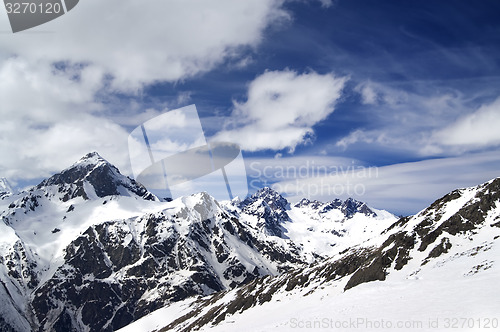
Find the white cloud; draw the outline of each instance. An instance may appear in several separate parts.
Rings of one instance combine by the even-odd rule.
[[[374,82],[369,80],[359,83],[354,89],[354,91],[360,94],[362,99],[362,103],[366,105],[373,105],[382,104],[387,106],[396,107],[406,104],[410,101],[411,97],[407,92],[384,85],[380,83]]]
[[[461,117],[455,122],[448,126],[436,132],[433,137],[434,142],[439,145],[458,147],[464,149],[484,148],[485,147],[500,145],[500,97],[493,102],[482,106],[476,111]]]
[[[6,59],[0,66],[0,99],[2,103],[0,110],[0,156],[0,174],[15,182],[20,179],[35,179],[48,176],[68,166],[90,151],[97,151],[127,173],[130,168],[127,153],[127,133],[123,128],[103,116],[105,105],[96,101],[95,94],[102,90],[102,73],[91,66],[81,68],[67,67],[56,69],[52,64],[42,60],[32,63],[20,57]]]
[[[363,104],[371,104],[373,105],[377,103],[377,98],[378,93],[376,92],[374,87],[372,83],[370,82],[364,82],[360,84],[359,84],[355,87],[355,91],[359,93],[361,95]]]
[[[30,121],[42,123],[58,118],[62,115],[59,111],[64,112],[60,109],[65,105],[86,105],[87,109],[96,110],[96,105],[92,105],[94,94],[101,87],[100,79],[101,75],[92,68],[84,68],[78,71],[81,79],[74,79],[75,72],[69,67],[67,71],[57,70],[49,63],[42,61],[31,63],[21,58],[11,58],[0,64],[0,97],[2,101],[0,112],[3,118],[25,118]],[[43,112],[44,109],[51,109],[51,112]]]
[[[0,149],[2,157],[0,168],[0,174],[15,181],[19,179],[35,179],[51,175],[55,171],[59,171],[64,167],[68,166],[90,151],[98,151],[102,156],[118,166],[126,174],[129,170],[128,155],[123,151],[127,151],[127,133],[119,126],[105,119],[83,114],[75,114],[74,116],[40,127],[34,127],[24,122],[7,121],[0,124]]]
[[[2,102],[0,109],[0,153],[3,157],[0,162],[0,174],[14,180],[21,178],[35,178],[48,175],[52,171],[68,165],[93,149],[97,149],[109,155],[118,156],[113,147],[124,133],[124,130],[105,119],[92,115],[101,111],[102,106],[94,101],[94,95],[99,86],[101,73],[90,67],[76,70],[70,67],[65,70],[57,70],[49,63],[42,61],[31,63],[21,58],[10,58],[0,64],[0,98]],[[123,163],[122,158],[117,159]],[[75,78],[76,73],[79,78]]]
[[[4,54],[23,57],[33,62],[42,59],[49,62],[64,61],[89,64],[114,77],[112,83],[115,88],[122,90],[134,90],[140,88],[142,83],[151,83],[157,80],[177,81],[211,69],[226,59],[232,57],[241,57],[241,47],[255,47],[260,42],[264,29],[274,22],[289,18],[288,14],[280,8],[282,0],[262,0],[244,1],[222,0],[209,1],[199,0],[174,0],[170,1],[154,0],[147,1],[119,0],[86,0],[79,3],[72,11],[57,19],[28,31],[10,35],[4,35],[0,41],[0,48]],[[1,15],[0,30],[9,31],[7,16]],[[47,33],[34,33],[38,31]]]
[[[333,0],[320,0],[321,3],[323,7],[327,8],[333,5]]]
[[[340,98],[347,77],[337,78],[332,73],[323,75],[313,72],[301,74],[288,69],[283,71],[268,71],[254,79],[249,85],[247,101],[242,103],[235,102],[228,128],[218,133],[213,139],[217,140],[239,143],[243,149],[251,151],[268,149],[277,150],[288,148],[292,150],[298,145],[306,142],[309,136],[314,133],[313,126],[323,120],[334,111],[335,102]]]
[[[178,92],[177,100],[177,104],[182,105],[186,105],[191,99],[192,92],[190,91],[184,91],[179,93]]]

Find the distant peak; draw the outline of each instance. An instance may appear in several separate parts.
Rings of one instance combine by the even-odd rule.
[[[262,202],[258,204],[264,204],[268,205],[271,209],[279,209],[284,211],[289,209],[289,202],[281,194],[269,187],[265,187],[260,189],[252,195],[244,200],[238,206],[243,207],[251,205],[257,202]]]
[[[357,200],[353,198],[349,197],[349,198],[345,200],[341,207],[342,212],[344,213],[346,217],[351,218],[354,214],[359,213],[361,213],[370,216],[377,216],[377,214],[372,210],[363,202]]]
[[[278,192],[269,187],[265,187],[260,189],[244,201],[250,202],[251,201],[255,201],[261,199],[267,203],[282,205],[284,209],[286,207],[285,206],[289,204],[287,200]]]
[[[299,202],[294,205],[296,207],[309,207],[315,209],[319,208],[321,206],[325,204],[317,200],[311,200],[307,198],[302,198]]]

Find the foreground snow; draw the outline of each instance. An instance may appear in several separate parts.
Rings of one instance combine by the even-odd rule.
[[[416,273],[412,266],[390,275],[387,280],[363,284],[343,292],[344,283],[333,282],[305,296],[312,289],[304,289],[298,292],[282,292],[268,302],[228,317],[218,325],[204,327],[200,331],[227,332],[237,331],[243,332],[307,330],[364,331],[384,330],[399,331],[493,331],[500,327],[500,289],[497,284],[500,277],[500,268],[494,262],[500,255],[499,243],[494,243],[477,252],[473,248],[462,251],[451,252],[447,257],[437,261],[432,266],[426,266]],[[188,312],[192,299],[172,306],[163,308],[124,328],[119,332],[146,331],[156,331]],[[485,234],[485,237],[491,240],[499,234]]]
[[[398,272],[386,280],[363,284],[345,292],[337,285],[326,286],[308,296],[284,294],[280,298],[228,318],[218,326],[205,328],[201,330],[217,332],[225,331],[254,332],[259,331],[322,330],[320,329],[341,331],[356,330],[366,331],[381,330],[408,331],[441,331],[458,330],[462,331],[497,330],[500,326],[500,289],[497,284],[500,277],[500,269],[491,263],[500,256],[498,242],[491,249],[473,256],[465,256],[449,262],[439,261],[436,265],[443,264],[447,265],[430,267],[413,276]],[[475,269],[479,266],[483,266],[487,270]],[[135,331],[147,331],[140,328]]]

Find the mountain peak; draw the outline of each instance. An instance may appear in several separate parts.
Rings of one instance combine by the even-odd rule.
[[[257,225],[262,228],[267,234],[280,237],[285,239],[284,230],[281,224],[290,220],[290,218],[286,211],[290,209],[290,205],[288,201],[276,191],[268,187],[264,187],[240,203],[239,206],[246,214],[257,216],[262,221]]]
[[[148,192],[144,186],[134,180],[122,175],[118,169],[113,165],[100,156],[97,152],[91,152],[81,158],[71,166],[47,179],[41,182],[36,188],[39,189],[50,186],[59,186],[59,192],[65,193],[62,199],[63,201],[80,196],[85,199],[89,199],[93,197],[102,197],[116,195],[127,195],[134,194],[149,200],[154,200],[154,195]]]
[[[283,211],[288,210],[290,206],[288,201],[279,193],[271,188],[265,187],[260,189],[241,203],[243,205],[248,205],[254,203],[260,199],[268,205],[273,209],[279,209]]]
[[[377,216],[376,213],[371,210],[364,202],[358,201],[350,197],[349,198],[345,200],[341,207],[341,210],[347,218],[351,218],[357,213],[361,213],[367,215],[373,216]]]
[[[339,210],[343,213],[345,217],[349,219],[353,217],[356,213],[360,213],[367,216],[376,217],[377,215],[373,210],[368,207],[365,203],[349,197],[344,202],[340,199],[336,198],[329,202],[325,203],[315,200],[311,200],[304,198],[293,206],[300,208],[306,207],[314,209],[319,209],[321,213],[326,213],[332,210]]]

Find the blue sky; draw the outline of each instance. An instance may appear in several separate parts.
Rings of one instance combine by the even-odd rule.
[[[208,140],[225,140],[241,144],[252,191],[263,185],[274,185],[276,189],[284,189],[291,200],[304,196],[322,200],[351,196],[398,214],[413,214],[452,189],[478,184],[500,175],[500,8],[498,1],[305,1],[238,1],[220,0],[158,1],[143,2],[110,0],[104,4],[96,0],[86,0],[62,17],[37,28],[15,34],[10,33],[6,13],[0,13],[0,99],[3,103],[0,142],[0,174],[19,186],[30,184],[67,166],[89,151],[96,150],[127,174],[131,174],[127,150],[127,135],[138,125],[170,109],[196,104]],[[310,169],[306,177],[280,171],[283,166]],[[327,169],[327,175],[313,172]]]

